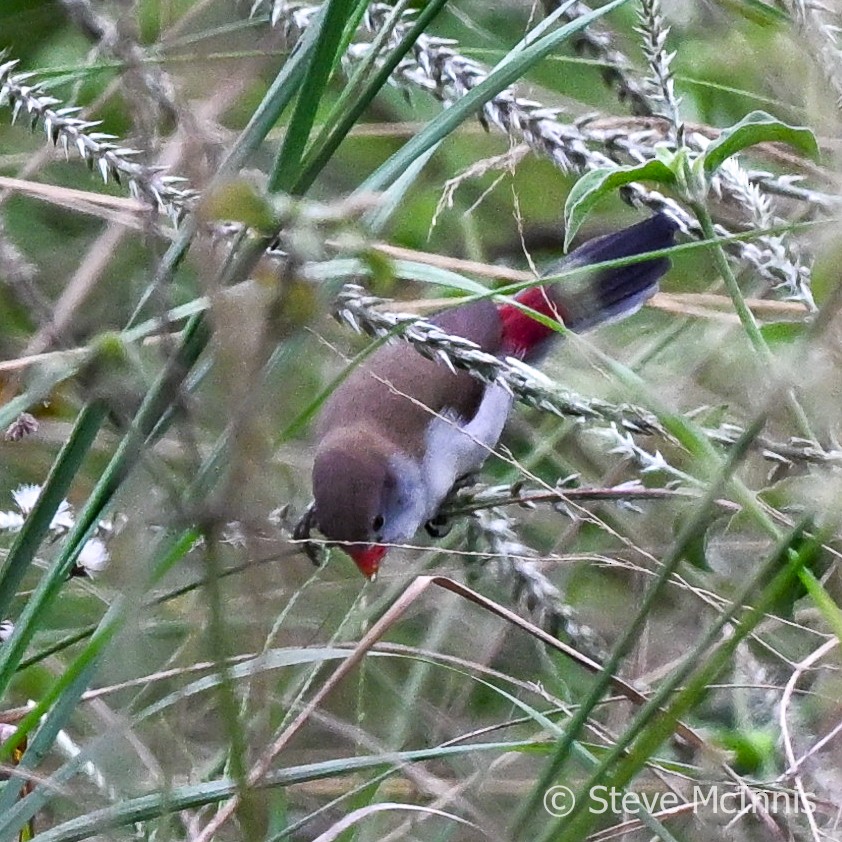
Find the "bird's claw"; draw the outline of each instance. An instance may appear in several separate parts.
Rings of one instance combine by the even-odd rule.
[[[438,513],[431,518],[424,524],[424,529],[434,540],[446,537],[452,529],[454,519],[447,513],[457,501],[460,490],[476,483],[476,473],[472,472],[461,476],[456,481],[441,504]]]
[[[303,541],[302,547],[304,552],[315,566],[319,566],[323,565],[325,552],[323,545],[309,540],[311,535],[312,529],[316,526],[315,513],[315,503],[311,502],[295,526],[292,535],[293,539],[299,541]]]
[[[452,520],[445,515],[439,513],[425,523],[424,527],[426,531],[432,538],[439,539],[445,537],[452,530]]]

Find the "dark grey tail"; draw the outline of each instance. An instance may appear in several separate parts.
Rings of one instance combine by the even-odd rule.
[[[669,270],[671,263],[665,256],[615,268],[594,271],[582,281],[568,285],[562,282],[555,290],[561,309],[567,316],[565,323],[569,329],[580,332],[607,321],[631,314],[641,307],[657,290],[660,278]],[[556,271],[639,255],[668,248],[674,244],[674,235],[678,228],[677,223],[665,214],[659,213],[648,219],[617,232],[590,240],[569,254],[558,266]]]
[[[517,302],[551,319],[560,319],[569,330],[581,332],[607,321],[629,315],[637,310],[657,289],[659,280],[671,266],[669,258],[661,257],[641,261],[625,266],[587,272],[553,285],[526,289],[516,296]],[[558,274],[569,269],[637,255],[668,248],[674,244],[673,238],[678,226],[670,217],[659,213],[644,221],[617,232],[588,241],[553,267],[546,275]],[[530,361],[540,358],[549,343],[557,334],[549,327],[511,304],[504,304],[499,309],[505,353]]]

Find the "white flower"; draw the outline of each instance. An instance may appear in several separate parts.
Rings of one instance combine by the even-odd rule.
[[[25,518],[32,512],[43,487],[37,484],[24,484],[12,491],[12,496],[19,511],[0,511],[0,530],[17,531],[22,527]],[[54,532],[61,532],[69,530],[74,524],[75,520],[72,508],[66,500],[62,500],[53,517],[49,529]]]
[[[18,531],[24,523],[24,517],[18,512],[10,512],[0,511],[0,530],[11,531]]]
[[[41,486],[36,484],[27,484],[20,486],[11,493],[15,503],[23,515],[28,515],[33,509],[41,491]]]
[[[89,575],[94,576],[100,573],[107,567],[110,557],[107,549],[104,543],[98,538],[92,538],[86,542],[79,555],[76,562],[76,566]]]
[[[6,642],[12,635],[15,629],[14,623],[7,619],[0,621],[0,643]]]
[[[51,531],[57,531],[68,530],[74,525],[75,521],[74,515],[71,506],[66,500],[62,500],[51,522],[50,527]]]

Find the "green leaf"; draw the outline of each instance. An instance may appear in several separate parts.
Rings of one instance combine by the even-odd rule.
[[[576,182],[569,194],[565,206],[564,212],[566,232],[565,237],[565,250],[569,248],[570,243],[581,225],[594,206],[602,197],[627,184],[637,181],[652,181],[668,184],[674,183],[675,175],[667,164],[659,160],[653,160],[634,166],[602,168],[589,172]]]
[[[369,248],[362,251],[359,256],[359,260],[368,269],[371,280],[371,286],[376,295],[387,295],[393,290],[396,274],[393,261],[386,255],[374,248]]]
[[[204,221],[210,223],[222,220],[240,223],[262,233],[271,233],[277,226],[277,217],[272,204],[265,195],[261,194],[255,185],[243,179],[239,178],[212,187],[199,205],[199,216]]]
[[[788,18],[784,11],[776,8],[772,5],[758,0],[724,0],[724,4],[730,11],[759,26],[766,27],[776,27],[788,22]]]
[[[777,737],[776,733],[770,730],[758,728],[746,730],[724,730],[718,735],[717,740],[721,745],[733,752],[734,756],[733,764],[739,773],[745,775],[761,775],[763,770],[774,760]]]
[[[798,322],[776,322],[766,324],[760,327],[760,333],[769,345],[791,345],[800,339],[804,338],[807,333],[807,324]]]
[[[684,557],[688,564],[697,569],[710,572],[712,569],[707,559],[707,533],[704,532],[695,536],[688,542],[684,552]]]
[[[758,110],[750,113],[738,123],[722,131],[718,139],[713,141],[704,153],[703,159],[705,172],[710,174],[716,171],[726,159],[748,147],[762,142],[780,142],[788,144],[813,159],[819,158],[819,148],[813,132],[809,128],[792,126],[784,123],[766,112]]]

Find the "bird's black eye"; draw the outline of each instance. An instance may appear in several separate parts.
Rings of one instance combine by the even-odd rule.
[[[372,531],[376,533],[380,531],[383,527],[385,523],[385,518],[381,515],[377,515],[373,520],[371,525]]]

